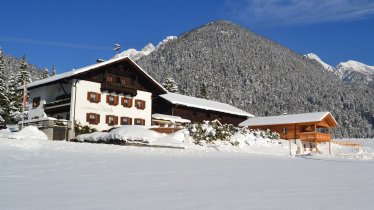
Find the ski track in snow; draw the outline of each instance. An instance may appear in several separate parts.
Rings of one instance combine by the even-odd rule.
[[[374,161],[321,156],[306,156],[302,158],[293,158],[286,155],[264,155],[233,152],[218,152],[213,148],[185,150],[123,146],[100,144],[76,143],[41,140],[8,140],[0,138],[0,209],[230,209],[372,209],[374,205]]]

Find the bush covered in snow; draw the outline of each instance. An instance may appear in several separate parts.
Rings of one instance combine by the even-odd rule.
[[[97,129],[93,128],[92,128],[88,126],[87,125],[83,126],[78,122],[78,123],[76,122],[74,126],[74,130],[76,135],[87,134],[92,133],[97,131]]]
[[[245,135],[253,135],[254,137],[258,137],[272,139],[279,139],[279,134],[268,130],[264,131],[256,129],[256,130],[245,128],[240,128],[235,126],[231,124],[222,124],[216,120],[214,121],[205,121],[202,123],[198,123],[190,124],[187,128],[190,134],[193,138],[195,144],[204,145],[207,143],[211,143],[218,140],[230,142],[231,144],[236,145],[236,143],[231,141],[231,137],[239,133]]]

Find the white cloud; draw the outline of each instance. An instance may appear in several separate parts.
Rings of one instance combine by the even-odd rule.
[[[232,14],[238,18],[252,24],[261,25],[288,25],[303,24],[338,21],[345,21],[361,19],[374,14],[374,0],[242,0],[238,2],[226,1]]]

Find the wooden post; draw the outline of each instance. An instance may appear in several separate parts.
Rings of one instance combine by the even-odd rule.
[[[330,138],[329,145],[329,154],[331,155],[332,154],[331,149],[331,140]]]
[[[331,155],[332,154],[331,147],[331,132],[330,127],[326,128],[328,129],[329,139],[329,154]]]
[[[289,138],[288,142],[289,140],[289,148],[290,156],[292,156],[291,145],[291,140]]]

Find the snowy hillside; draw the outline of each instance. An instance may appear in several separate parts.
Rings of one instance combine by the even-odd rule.
[[[146,56],[140,58],[137,63],[154,78],[161,83],[170,77],[176,82],[181,93],[191,96],[204,98],[229,104],[258,116],[268,116],[286,113],[294,114],[299,113],[323,111],[330,111],[336,119],[340,125],[333,133],[335,137],[374,137],[373,100],[366,100],[374,97],[374,90],[362,85],[358,86],[344,83],[336,76],[327,71],[323,71],[321,65],[313,60],[308,59],[277,43],[271,41],[240,26],[227,21],[216,21],[201,26],[180,35],[177,39],[170,41]]]
[[[290,157],[286,146],[263,142],[244,149],[233,150],[230,146],[198,146],[183,150],[82,143],[29,139],[24,136],[20,139],[15,139],[15,135],[1,133],[0,138],[0,209],[358,209],[371,209],[374,205],[373,156],[366,156],[372,159],[358,161],[357,156],[335,156],[317,155],[298,157]],[[335,152],[350,154],[355,153],[363,157],[370,148],[364,147],[363,151],[345,150],[334,145]],[[373,146],[373,139],[365,141]],[[30,129],[29,136],[36,130]]]
[[[175,36],[169,36],[162,41],[155,47],[154,46],[152,43],[148,43],[144,48],[139,51],[133,48],[129,49],[126,50],[113,57],[115,58],[124,57],[128,57],[135,61],[139,59],[144,56],[148,55],[155,50],[155,49],[160,48],[166,43],[169,41],[178,38]]]

